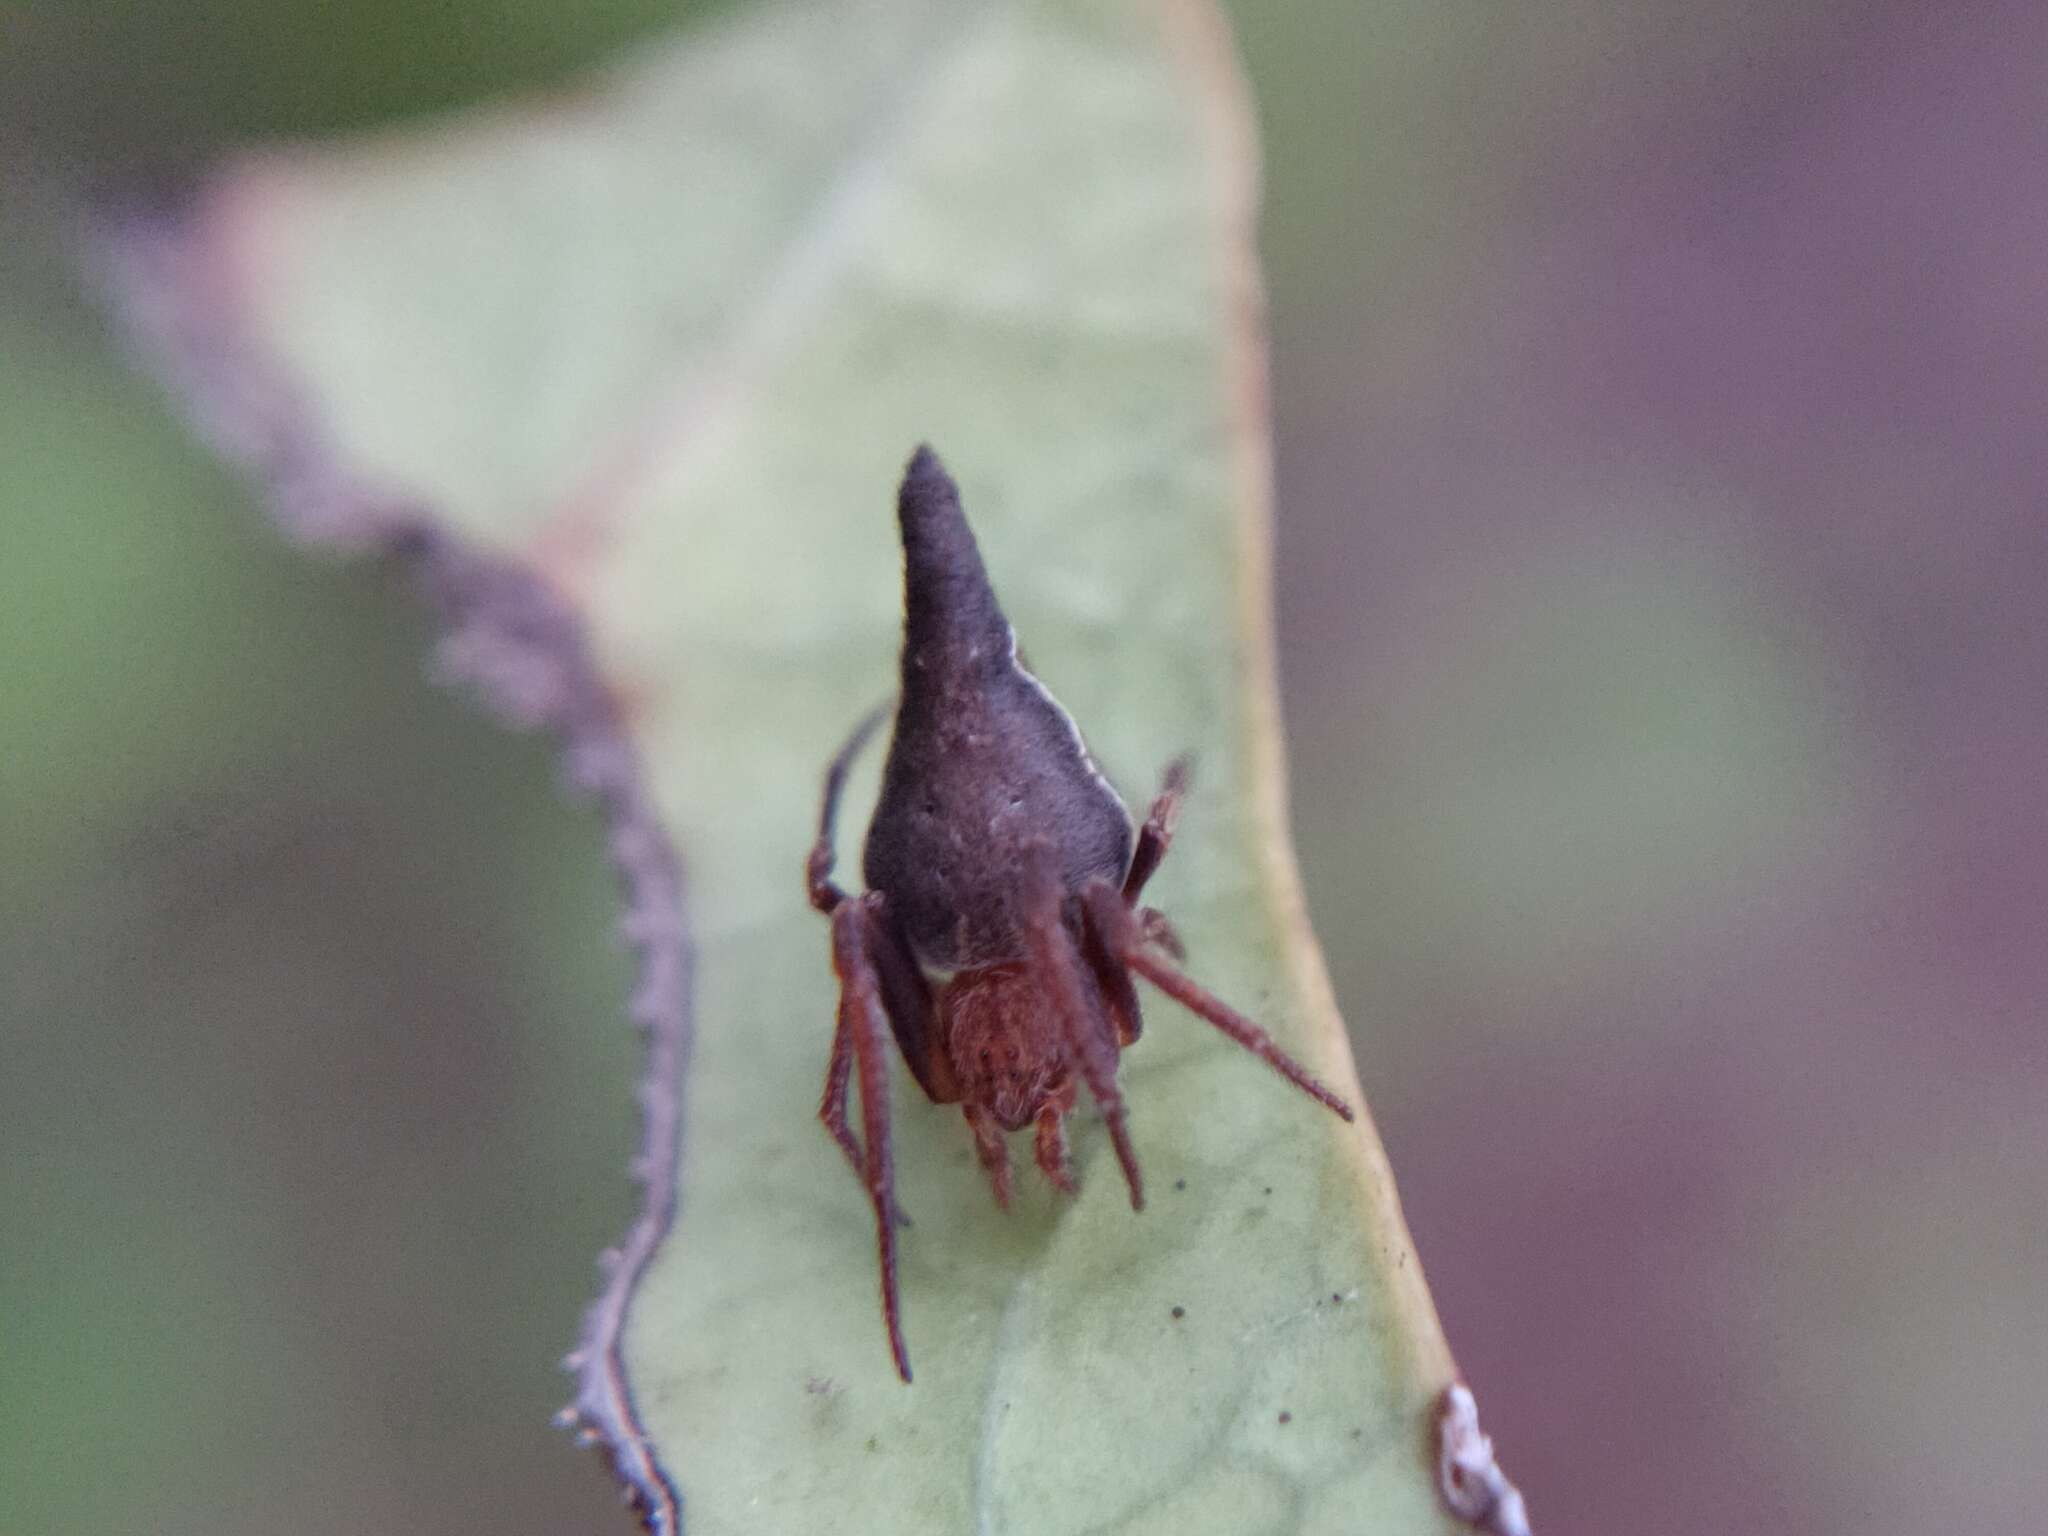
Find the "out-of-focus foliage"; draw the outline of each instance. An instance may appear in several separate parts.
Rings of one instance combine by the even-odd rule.
[[[263,529],[246,495],[103,343],[53,231],[18,207],[0,246],[0,629],[6,645],[0,752],[0,1204],[9,1236],[0,1249],[0,1530],[30,1532],[265,1531],[287,1507],[298,1530],[560,1528],[606,1519],[609,1481],[544,1422],[564,1388],[553,1362],[593,1284],[592,1257],[625,1220],[633,1040],[617,1023],[610,881],[593,824],[554,795],[552,757],[455,707],[421,675],[428,628],[413,603],[372,570],[339,575]],[[535,1262],[530,1241],[545,1228],[562,1251]]]
[[[2048,1494],[2037,1445],[2048,1439],[2048,1225],[2037,1220],[2048,1154],[2048,826],[2040,681],[2048,672],[2047,306],[2038,278],[2048,154],[2038,77],[2048,13],[2021,0],[1959,4],[1401,4],[1243,9],[1246,46],[1267,117],[1280,492],[1282,631],[1304,863],[1325,945],[1447,1330],[1541,1529],[1872,1532],[2028,1525]]]
[[[28,0],[0,15],[0,121],[33,135],[43,156],[81,157],[105,168],[162,167],[210,149],[255,137],[297,137],[370,129],[396,119],[557,85],[657,27],[720,8],[724,0],[593,0],[566,7],[543,0],[349,0],[341,5],[318,0],[106,0],[90,5]]]

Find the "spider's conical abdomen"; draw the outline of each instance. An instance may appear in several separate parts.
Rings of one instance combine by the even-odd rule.
[[[1016,659],[1014,635],[995,595],[953,483],[933,451],[921,445],[909,463],[897,501],[905,565],[905,627],[899,704],[881,794],[863,854],[865,884],[884,894],[920,961],[938,971],[1019,958],[1023,951],[1019,912],[1023,850],[1034,841],[1050,845],[1058,855],[1070,889],[1097,874],[1120,880],[1131,855],[1132,831],[1124,805],[1090,760],[1073,721]]]

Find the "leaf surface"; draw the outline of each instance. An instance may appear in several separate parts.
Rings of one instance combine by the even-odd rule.
[[[309,539],[401,549],[425,564],[460,621],[447,655],[516,713],[567,732],[573,773],[607,793],[647,978],[635,1010],[685,1062],[678,1084],[651,1082],[650,1208],[600,1309],[580,1400],[663,1525],[678,1493],[689,1532],[1320,1533],[1449,1529],[1432,1484],[1430,1422],[1453,1371],[1369,1123],[1346,1127],[1162,997],[1122,1069],[1151,1202],[1132,1213],[1097,1121],[1076,1119],[1079,1199],[1055,1198],[1024,1165],[1016,1210],[995,1209],[960,1118],[895,1080],[905,1319],[917,1384],[894,1379],[881,1328],[869,1207],[816,1120],[835,997],[824,923],[805,906],[800,875],[826,757],[892,685],[900,606],[892,488],[913,443],[934,442],[955,472],[1023,648],[1135,807],[1170,756],[1194,749],[1197,787],[1152,896],[1177,919],[1196,975],[1258,1017],[1315,1071],[1357,1097],[1347,1044],[1302,917],[1285,830],[1268,608],[1265,435],[1247,112],[1219,22],[1199,5],[770,1],[633,58],[575,94],[359,143],[264,153],[222,168],[173,220],[122,225],[114,240],[132,312],[219,443],[265,478],[286,525]],[[852,872],[874,761],[855,780],[840,867]],[[671,851],[686,874],[687,924],[664,874]]]

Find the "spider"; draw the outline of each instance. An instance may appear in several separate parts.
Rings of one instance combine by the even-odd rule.
[[[1136,974],[1261,1058],[1298,1088],[1349,1122],[1353,1110],[1274,1043],[1264,1030],[1182,973],[1183,948],[1163,914],[1138,902],[1168,850],[1188,778],[1185,758],[1174,761],[1136,837],[1125,804],[1095,766],[1073,721],[1018,658],[1014,633],[994,594],[952,480],[928,445],[911,457],[897,499],[905,569],[905,628],[893,735],[863,854],[864,894],[852,897],[832,881],[837,810],[850,765],[887,713],[887,705],[860,724],[827,767],[817,839],[805,866],[810,904],[830,918],[832,960],[841,995],[819,1116],[868,1192],[877,1223],[883,1317],[895,1366],[906,1384],[912,1377],[899,1314],[896,1205],[886,1075],[885,1026],[919,1085],[935,1104],[960,1104],[998,1204],[1007,1208],[1012,1188],[1005,1133],[1033,1129],[1037,1167],[1060,1191],[1075,1193],[1064,1123],[1084,1083],[1103,1117],[1134,1208],[1143,1209],[1143,1183],[1116,1077],[1120,1052],[1140,1037]],[[859,1073],[862,1135],[857,1141],[848,1118],[850,1079]]]

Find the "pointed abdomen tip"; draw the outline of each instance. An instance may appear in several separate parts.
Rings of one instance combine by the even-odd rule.
[[[907,537],[913,528],[929,529],[937,525],[946,525],[959,521],[959,495],[957,486],[929,444],[919,444],[909,461],[898,494],[898,508]]]
[[[908,461],[904,475],[904,486],[906,490],[921,483],[936,482],[950,486],[951,480],[941,460],[928,443],[919,443]]]

